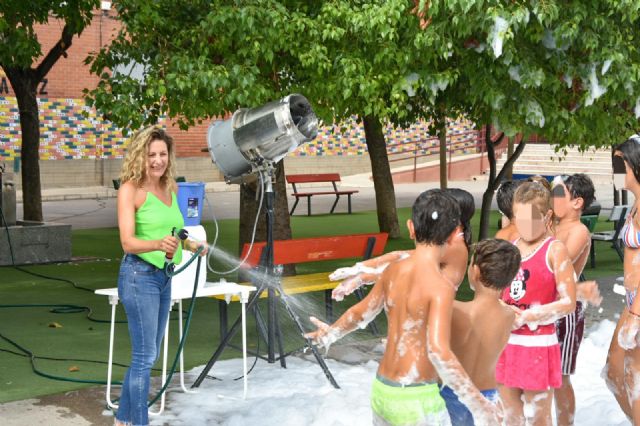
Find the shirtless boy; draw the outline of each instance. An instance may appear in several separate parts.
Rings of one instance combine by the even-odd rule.
[[[472,412],[477,424],[500,424],[498,408],[484,398],[472,383],[450,348],[451,318],[455,289],[441,274],[440,267],[445,249],[455,235],[460,232],[460,208],[452,197],[441,190],[430,190],[421,194],[413,205],[412,218],[407,221],[410,236],[416,242],[416,250],[408,257],[389,265],[363,300],[349,309],[331,326],[311,318],[318,329],[305,336],[326,347],[341,337],[359,327],[363,327],[384,309],[388,319],[388,333],[385,351],[372,387],[371,400],[374,424],[407,425],[445,425],[450,423],[444,400],[439,395],[438,377],[460,395],[462,401]]]
[[[553,182],[553,209],[556,220],[555,231],[555,237],[565,244],[576,274],[580,276],[588,259],[591,242],[591,237],[588,228],[579,220],[584,209],[588,208],[594,200],[594,186],[590,178],[586,174],[558,175]],[[560,320],[555,324],[561,351],[562,373],[562,385],[554,391],[557,421],[559,426],[573,425],[575,412],[575,397],[570,378],[575,372],[577,354],[583,337],[584,327],[584,304],[578,300],[575,311]],[[577,287],[577,295],[578,299],[584,299],[587,292],[597,292],[597,287],[593,290],[594,282],[588,283],[579,283]],[[599,294],[594,295],[599,299]]]
[[[495,367],[498,359],[508,340],[515,317],[515,311],[500,301],[502,290],[510,285],[520,266],[521,256],[518,249],[510,242],[498,239],[487,239],[476,244],[473,257],[467,273],[470,286],[475,292],[474,299],[468,302],[454,301],[451,331],[451,348],[474,384],[489,401],[496,404],[499,400],[495,376]],[[446,403],[453,426],[469,426],[474,424],[472,415],[464,404],[460,402],[456,394],[447,386],[443,386],[440,392]]]

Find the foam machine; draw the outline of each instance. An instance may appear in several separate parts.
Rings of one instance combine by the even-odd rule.
[[[209,128],[207,134],[207,143],[212,160],[223,173],[227,183],[242,183],[245,177],[258,174],[264,193],[266,216],[266,244],[262,252],[259,268],[265,278],[253,283],[257,288],[248,303],[247,308],[256,314],[256,320],[260,319],[257,303],[261,294],[266,291],[268,295],[268,317],[265,339],[267,343],[267,360],[271,363],[276,362],[275,353],[276,335],[278,336],[279,358],[282,367],[286,367],[285,357],[276,312],[276,302],[280,301],[302,335],[306,332],[299,319],[286,301],[279,278],[282,268],[274,265],[273,244],[274,199],[273,178],[276,163],[302,144],[312,140],[317,136],[318,120],[309,102],[303,95],[292,94],[284,98],[256,108],[238,109],[229,120],[215,122]],[[241,321],[238,317],[225,336],[200,375],[192,386],[198,388],[237,331]],[[315,346],[307,339],[306,343],[331,384],[335,387],[339,387]]]

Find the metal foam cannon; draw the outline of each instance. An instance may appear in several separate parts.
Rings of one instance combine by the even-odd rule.
[[[216,121],[209,126],[207,134],[207,143],[212,160],[223,173],[227,183],[240,183],[243,177],[264,168],[269,168],[302,144],[314,139],[318,132],[318,120],[309,102],[303,95],[292,94],[282,99],[254,108],[237,110],[230,119],[223,121]]]

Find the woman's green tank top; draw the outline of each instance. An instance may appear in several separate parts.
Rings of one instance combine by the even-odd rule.
[[[147,191],[147,196],[145,201],[141,207],[135,213],[135,237],[142,240],[159,240],[170,234],[174,227],[178,230],[184,226],[184,220],[178,205],[176,194],[172,191],[171,196],[171,206],[167,206],[152,193]],[[164,263],[165,253],[161,251],[154,251],[138,254],[138,256],[147,262],[161,269],[164,268]],[[182,254],[182,248],[179,246],[173,257],[173,262],[178,265],[181,262]]]

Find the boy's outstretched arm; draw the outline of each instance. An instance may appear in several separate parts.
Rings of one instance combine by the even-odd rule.
[[[549,304],[534,306],[524,311],[516,320],[517,327],[527,324],[533,330],[539,325],[543,325],[550,324],[567,315],[575,310],[576,300],[576,290],[575,273],[572,262],[567,249],[563,243],[559,241],[555,241],[549,249],[548,256],[548,261],[554,273],[559,299]]]
[[[429,305],[427,345],[427,352],[430,360],[444,384],[453,389],[459,398],[471,411],[476,425],[494,425],[501,424],[502,414],[497,407],[488,401],[475,386],[450,348],[451,319],[454,293],[441,292],[433,297]]]
[[[362,262],[358,262],[354,266],[339,268],[329,275],[330,281],[342,281],[332,292],[332,298],[337,301],[343,300],[344,296],[348,295],[363,285],[372,284],[378,279],[389,264],[405,258],[409,256],[410,251],[394,251],[374,258],[368,259]]]
[[[361,301],[346,311],[335,323],[330,326],[314,317],[310,317],[311,322],[317,327],[317,330],[303,335],[318,345],[327,348],[334,342],[357,328],[365,328],[380,312],[383,308],[384,304],[384,297],[383,284],[382,280],[378,280],[366,297]]]

